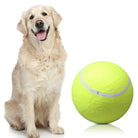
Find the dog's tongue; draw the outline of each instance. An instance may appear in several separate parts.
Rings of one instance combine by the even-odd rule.
[[[45,39],[46,37],[46,30],[45,32],[41,32],[37,33],[37,37],[39,41],[40,39],[40,41]]]

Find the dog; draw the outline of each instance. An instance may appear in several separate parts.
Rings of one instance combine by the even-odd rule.
[[[62,19],[61,15],[57,13],[53,7],[49,6],[43,6],[39,5],[31,8],[27,11],[22,13],[22,17],[20,21],[17,25],[17,29],[23,34],[23,44],[19,51],[17,63],[13,71],[12,76],[12,86],[13,86],[11,99],[5,103],[5,117],[8,122],[11,126],[17,130],[21,130],[26,129],[28,138],[38,138],[39,134],[36,127],[49,127],[53,134],[64,134],[64,129],[58,126],[58,122],[60,117],[59,105],[58,100],[59,102],[61,88],[64,77],[65,67],[65,63],[67,55],[61,42],[61,38],[59,34],[58,27]]]

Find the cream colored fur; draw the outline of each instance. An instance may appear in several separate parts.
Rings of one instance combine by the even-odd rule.
[[[18,23],[17,28],[19,31],[23,33],[24,37],[23,45],[20,49],[17,63],[13,71],[12,76],[12,81],[13,87],[11,99],[5,103],[5,117],[11,126],[18,130],[27,129],[27,134],[29,138],[35,138],[39,137],[38,131],[37,131],[36,127],[45,127],[49,126],[51,131],[58,134],[64,133],[63,129],[57,125],[59,120],[60,115],[59,110],[59,105],[58,103],[60,95],[61,87],[64,76],[64,65],[66,58],[66,53],[62,45],[60,37],[57,28],[62,19],[60,15],[53,8],[49,6],[45,7],[46,6],[36,6],[23,13],[21,21]],[[31,31],[31,29],[35,29],[35,22],[40,19],[44,21],[46,29],[50,25],[49,33],[45,41],[39,41],[35,35]],[[29,17],[31,14],[35,15],[34,19],[30,21]],[[41,13],[44,11],[47,12],[48,15],[44,17]]]

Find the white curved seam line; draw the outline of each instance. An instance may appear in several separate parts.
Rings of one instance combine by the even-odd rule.
[[[130,83],[130,79],[129,77],[128,83],[125,89],[122,91],[118,93],[112,94],[105,94],[99,91],[93,89],[88,86],[84,81],[82,75],[85,68],[81,71],[80,78],[81,82],[88,90],[94,94],[106,97],[113,97],[118,96],[122,94],[126,91],[127,91],[128,87],[129,88]]]

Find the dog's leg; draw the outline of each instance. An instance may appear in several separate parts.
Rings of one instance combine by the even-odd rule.
[[[39,136],[37,129],[36,131],[35,121],[34,106],[34,97],[33,99],[34,95],[33,92],[27,92],[29,93],[25,92],[27,93],[23,94],[23,115],[25,123],[27,130],[27,134],[29,138],[38,138]]]
[[[6,102],[5,103],[5,117],[8,122],[10,125],[12,127],[17,130],[21,130],[25,129],[24,123],[20,121],[23,119],[22,118],[21,114],[22,112],[18,102],[14,100],[10,100]]]
[[[59,96],[56,96],[53,101],[51,106],[50,107],[48,120],[49,122],[49,126],[51,130],[52,133],[55,134],[64,134],[64,129],[58,126],[58,122],[60,117],[59,105],[58,102]]]

